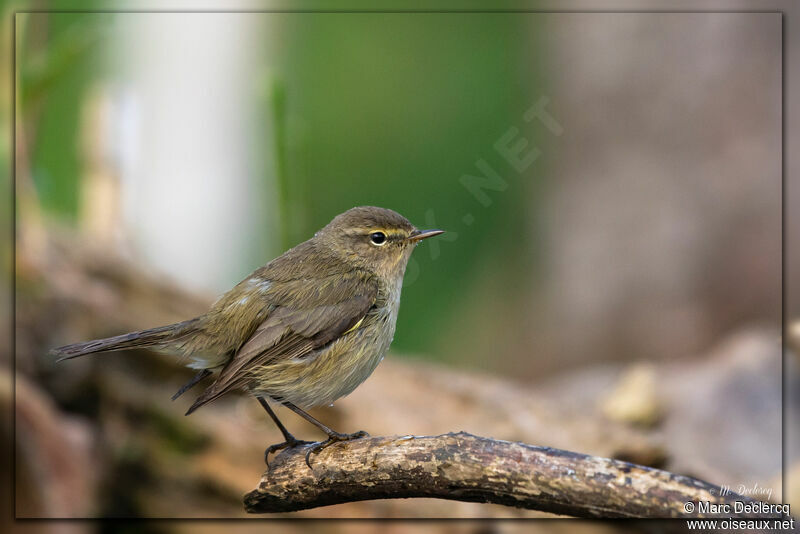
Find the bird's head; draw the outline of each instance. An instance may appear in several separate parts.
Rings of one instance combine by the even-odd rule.
[[[319,231],[315,237],[358,266],[380,275],[390,277],[403,273],[411,253],[415,247],[421,240],[443,233],[443,230],[419,230],[404,217],[396,212],[385,208],[367,206],[353,208],[335,217],[329,224]]]

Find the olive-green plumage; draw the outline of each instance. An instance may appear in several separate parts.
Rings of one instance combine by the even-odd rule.
[[[259,397],[271,398],[287,405],[314,406],[328,404],[352,391],[371,374],[388,349],[394,334],[403,276],[411,253],[418,241],[443,232],[438,230],[420,231],[395,211],[374,207],[357,207],[339,215],[312,237],[257,270],[216,301],[206,314],[177,324],[57,348],[50,352],[67,359],[91,353],[150,346],[171,350],[191,357],[190,366],[201,371],[178,395],[213,372],[218,373],[213,383],[197,398],[187,414],[233,389],[244,389]]]

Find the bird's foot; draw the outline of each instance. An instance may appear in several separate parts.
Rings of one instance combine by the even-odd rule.
[[[265,451],[264,456],[264,461],[269,469],[269,455],[280,450],[288,448],[292,448],[300,446],[308,445],[316,443],[310,441],[298,440],[292,437],[292,438],[280,443],[269,446]]]
[[[366,431],[359,431],[354,433],[348,434],[333,432],[330,433],[327,440],[317,443],[307,451],[305,458],[307,466],[313,470],[310,460],[311,454],[317,454],[324,449],[333,444],[338,442],[347,441],[370,436]]]

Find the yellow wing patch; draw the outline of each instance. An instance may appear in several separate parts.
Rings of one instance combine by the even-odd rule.
[[[358,322],[349,329],[341,335],[345,335],[359,328],[362,323],[363,323],[364,319],[364,317],[362,317]]]

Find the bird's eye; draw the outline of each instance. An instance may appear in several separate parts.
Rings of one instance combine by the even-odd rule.
[[[386,235],[382,232],[374,232],[369,234],[369,238],[373,244],[379,246],[383,245],[386,241]]]

